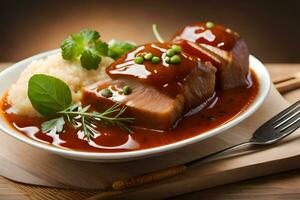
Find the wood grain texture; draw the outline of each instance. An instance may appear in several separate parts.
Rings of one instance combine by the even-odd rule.
[[[251,180],[236,183],[214,188],[180,196],[175,197],[177,198],[171,198],[174,200],[195,199],[216,200],[248,200],[252,199],[259,200],[280,200],[300,199],[300,169],[274,175],[262,177]]]
[[[10,181],[2,177],[0,177],[0,200],[30,200],[29,195],[26,191],[22,191],[16,188],[13,182]]]
[[[257,194],[262,199],[299,199],[300,197],[298,190],[300,186],[300,170],[296,170],[292,172],[261,178],[250,181],[246,181],[212,189],[178,197],[177,199],[199,199],[205,197],[205,199],[258,199]],[[21,194],[25,193],[29,195],[31,199],[79,199],[83,199],[92,196],[96,192],[85,192],[53,189],[42,187],[29,186],[22,184],[14,183],[5,179],[3,179],[5,183],[9,183],[21,191]],[[279,64],[273,65],[267,65],[272,78],[276,78],[285,74],[287,75],[295,72],[300,71],[300,65],[293,65]],[[297,90],[287,94],[284,96],[291,102],[298,100],[299,98],[300,91]],[[5,67],[7,64],[0,66]]]

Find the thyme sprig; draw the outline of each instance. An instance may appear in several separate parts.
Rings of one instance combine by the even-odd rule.
[[[89,140],[94,137],[99,132],[95,129],[98,127],[99,123],[103,123],[109,126],[115,126],[120,128],[130,133],[133,132],[129,126],[129,125],[133,124],[135,119],[130,117],[122,117],[122,116],[126,109],[126,106],[122,106],[117,103],[112,106],[103,112],[94,112],[96,111],[91,112],[89,111],[90,105],[83,107],[79,104],[73,104],[64,110],[59,112],[58,111],[59,118],[53,119],[47,121],[42,124],[42,132],[48,133],[51,132],[52,134],[61,132],[66,120],[71,124],[72,124],[75,129],[81,130],[84,134],[84,139]]]

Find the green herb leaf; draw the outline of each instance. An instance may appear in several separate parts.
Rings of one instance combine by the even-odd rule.
[[[69,38],[65,39],[61,45],[62,55],[63,59],[75,62],[80,60],[82,67],[83,67],[89,70],[93,69],[97,69],[101,61],[101,56],[108,56],[114,59],[116,59],[123,55],[129,51],[133,50],[137,46],[133,43],[128,41],[123,41],[111,40],[108,44],[100,40],[100,35],[97,31],[89,29],[84,29],[78,34],[72,34]]]
[[[70,89],[67,84],[60,80],[54,77],[42,74],[36,74],[31,77],[28,84],[28,96],[31,103],[34,108],[41,114],[45,116],[52,116],[65,109],[70,106],[72,100],[71,93]]]
[[[75,60],[80,56],[82,49],[81,45],[78,45],[78,43],[76,43],[74,39],[70,38],[69,38],[65,40],[61,46],[62,52],[62,57],[66,60]]]
[[[94,42],[100,38],[100,36],[99,32],[98,32],[94,30],[88,29],[84,29],[80,31],[79,36],[83,38],[85,43],[87,43]]]
[[[116,59],[120,57],[126,53],[134,49],[136,46],[133,42],[127,41],[110,40],[108,44],[108,56],[114,59]]]
[[[89,29],[84,29],[78,34],[72,34],[68,39],[64,40],[61,46],[62,53],[62,57],[66,60],[72,61],[72,62],[80,60],[83,67],[89,70],[93,69],[97,69],[101,60],[101,56],[106,56],[107,54],[108,49],[108,45],[100,40],[100,35],[97,31]]]
[[[104,42],[100,41],[97,41],[95,44],[95,51],[99,54],[103,56],[107,56],[108,52],[108,44]]]
[[[65,124],[64,117],[60,117],[58,118],[52,119],[43,123],[42,122],[41,128],[41,130],[44,134],[45,133],[57,134],[63,131],[64,125]]]
[[[97,69],[99,64],[101,61],[101,57],[94,51],[87,49],[88,50],[84,50],[82,54],[80,59],[82,67],[83,67],[88,70],[95,69]]]

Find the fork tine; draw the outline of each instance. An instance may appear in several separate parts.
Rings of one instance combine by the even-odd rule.
[[[300,121],[297,122],[299,123],[295,123],[283,131],[284,135],[288,135],[296,130],[300,127]]]
[[[287,123],[281,124],[286,126],[282,127],[281,125],[282,129],[281,127],[280,131],[281,132],[293,125],[297,123],[297,121],[300,125],[300,112],[297,113],[299,114],[295,116],[288,121],[285,122]]]
[[[281,125],[286,125],[280,129],[280,133],[281,132],[288,128],[294,124],[298,123],[296,122],[300,123],[300,112],[298,112],[298,115],[294,116],[294,117],[287,121],[285,121],[287,122]]]
[[[283,117],[281,121],[277,121],[280,122],[276,125],[275,124],[277,123],[274,123],[272,124],[276,126],[274,127],[276,129],[284,124],[288,121],[296,116],[300,113],[300,109],[298,109],[294,112],[292,112],[294,111],[287,113],[292,115],[286,115],[286,116],[284,119]]]
[[[276,120],[271,124],[275,124],[277,123],[281,120],[286,116],[295,110],[299,108],[300,108],[300,100],[298,101],[288,108],[284,110],[277,115],[273,118],[272,119],[272,120]]]

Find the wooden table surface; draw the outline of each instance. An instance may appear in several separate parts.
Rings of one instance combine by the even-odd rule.
[[[271,199],[300,199],[300,169],[277,174],[240,182],[218,187],[176,197],[171,199],[179,200],[184,199],[203,199],[209,200],[244,199],[262,199],[266,200]],[[98,192],[75,191],[47,188],[46,187],[32,186],[13,182],[2,177],[0,177],[0,200],[21,200],[25,199],[42,200],[46,199],[49,200],[77,200],[85,199],[91,196]],[[272,79],[275,79],[282,76],[297,73],[295,72],[300,72],[300,64],[266,64],[267,67]],[[284,97],[291,102],[294,102],[300,99],[300,88],[291,92],[284,94]],[[0,70],[10,65],[10,63],[0,63]]]

